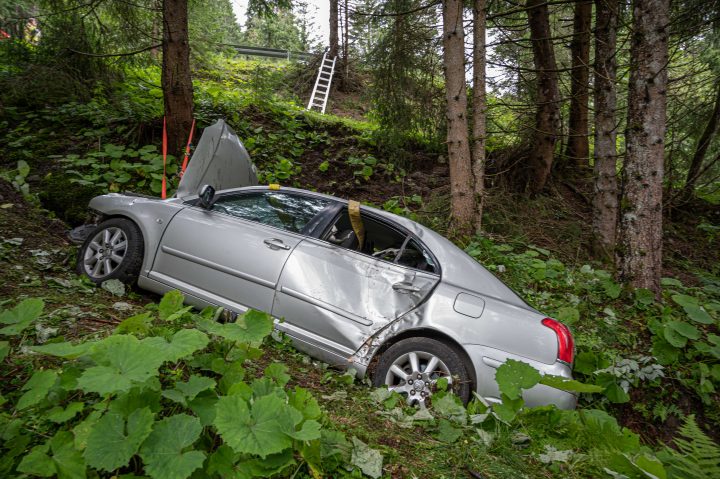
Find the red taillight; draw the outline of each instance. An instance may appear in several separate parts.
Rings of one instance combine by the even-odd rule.
[[[565,362],[569,364],[573,364],[574,354],[574,342],[572,334],[567,326],[560,322],[550,318],[546,318],[542,320],[542,324],[555,332],[558,342],[558,350],[557,359]]]

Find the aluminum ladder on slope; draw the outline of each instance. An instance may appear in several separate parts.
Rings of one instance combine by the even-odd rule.
[[[328,53],[327,50],[324,54],[308,105],[306,110],[311,110],[314,108],[319,108],[324,115],[330,91],[331,83],[334,73],[334,69],[337,57],[333,57],[331,61],[328,57]]]

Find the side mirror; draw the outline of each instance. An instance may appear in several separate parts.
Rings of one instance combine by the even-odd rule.
[[[210,209],[214,203],[215,189],[211,185],[205,184],[207,185],[202,186],[199,192],[199,200],[198,205],[205,209]]]

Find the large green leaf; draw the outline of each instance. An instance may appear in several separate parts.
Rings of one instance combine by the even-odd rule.
[[[153,415],[149,408],[145,407],[133,412],[126,421],[122,414],[112,412],[108,412],[94,425],[87,439],[87,446],[84,453],[87,464],[97,469],[110,472],[127,465],[130,460],[137,452],[139,447],[151,432],[153,423]]]
[[[705,309],[700,306],[696,305],[686,305],[682,307],[686,313],[691,320],[703,324],[713,324],[714,320]]]
[[[173,314],[183,309],[184,296],[178,290],[174,290],[165,294],[159,303],[158,312],[161,320],[169,320]]]
[[[438,426],[438,440],[447,443],[453,443],[462,436],[462,429],[456,426],[451,422],[445,419],[440,419]]]
[[[508,359],[505,363],[498,368],[495,377],[501,392],[511,399],[515,399],[520,397],[523,389],[529,389],[536,385],[541,379],[540,373],[529,364],[511,359]]]
[[[253,310],[250,310],[238,317],[235,323],[227,323],[223,324],[213,321],[205,319],[198,319],[197,323],[200,328],[214,335],[219,336],[232,341],[250,343],[259,343],[272,332],[273,322],[269,314]]]
[[[216,383],[213,379],[207,377],[196,375],[192,375],[187,382],[177,382],[174,389],[162,391],[162,395],[167,398],[184,405],[191,401],[201,392],[208,389],[214,388]]]
[[[698,305],[698,301],[697,298],[688,295],[680,294],[676,294],[671,296],[671,297],[674,302],[682,307],[696,305]]]
[[[51,457],[48,455],[49,449],[49,444],[34,447],[26,456],[24,456],[17,468],[18,471],[35,476],[44,477],[50,477],[56,474],[56,469]]]
[[[302,421],[302,413],[287,405],[280,397],[273,395],[264,396],[255,400],[251,408],[242,397],[236,395],[221,397],[216,406],[216,415],[214,424],[224,441],[237,452],[255,454],[264,457],[284,450],[293,444],[289,434],[295,434],[295,426]]]
[[[678,326],[671,323],[681,323],[678,321],[673,321],[665,324],[662,331],[664,339],[671,345],[676,348],[683,348],[686,346],[688,338],[677,330]],[[680,326],[681,331],[684,327]],[[693,326],[688,324],[688,326]]]
[[[433,398],[433,408],[439,413],[460,424],[466,425],[467,421],[467,413],[465,407],[463,407],[462,403],[458,397],[452,394],[446,394],[439,398]]]
[[[2,362],[8,354],[10,349],[9,344],[7,341],[0,341],[0,362]]]
[[[66,408],[58,407],[52,409],[46,413],[46,418],[51,421],[60,424],[66,422],[74,417],[79,413],[85,408],[85,404],[82,402],[71,402]]]
[[[40,317],[44,308],[44,303],[42,299],[36,298],[30,298],[22,301],[13,308],[0,312],[0,324],[8,325],[0,330],[0,334],[12,336],[20,334],[25,329],[33,322]]]
[[[114,332],[116,334],[148,335],[150,329],[152,320],[148,311],[140,314],[135,315],[124,320],[117,326]]]
[[[35,405],[44,399],[49,391],[57,381],[58,376],[56,370],[41,370],[35,372],[28,382],[23,386],[22,390],[26,391],[24,395],[19,400],[16,407],[19,410]]]
[[[321,424],[314,420],[307,420],[302,423],[302,426],[299,430],[290,432],[289,435],[295,439],[302,441],[309,441],[321,438]]]
[[[501,394],[501,403],[495,404],[492,407],[494,413],[503,421],[510,423],[516,416],[524,404],[523,397],[511,398],[504,394]]]
[[[375,479],[382,477],[382,468],[383,458],[382,454],[378,451],[369,447],[367,444],[355,437],[352,438],[353,447],[351,457],[351,461],[352,465],[359,467],[363,473]]]
[[[317,400],[313,397],[309,391],[303,388],[296,386],[294,391],[290,392],[288,395],[288,401],[290,405],[302,413],[305,419],[319,419],[322,413]]]
[[[699,339],[701,335],[700,331],[693,325],[689,323],[682,321],[671,321],[665,325],[665,329],[670,329],[681,335],[686,338],[693,340]]]
[[[73,442],[73,435],[68,431],[60,431],[44,445],[34,448],[21,462],[18,466],[18,471],[43,477],[57,476],[58,479],[86,479],[86,465],[80,452],[75,449]]]
[[[73,359],[81,356],[87,353],[94,345],[92,342],[87,342],[74,345],[68,342],[64,342],[60,343],[53,343],[30,347],[31,350],[40,353],[69,359]]]
[[[199,419],[185,414],[178,414],[166,418],[156,423],[151,433],[142,445],[140,453],[145,465],[145,472],[155,479],[184,479],[190,476],[192,472],[202,466],[205,456],[202,452],[193,450],[182,452],[199,438],[202,428]]]
[[[173,335],[170,342],[160,337],[152,337],[144,339],[143,343],[154,349],[159,357],[161,363],[168,361],[175,362],[182,358],[190,355],[199,350],[204,348],[209,342],[208,336],[203,332],[196,329],[182,329]]]
[[[605,389],[599,385],[581,383],[581,382],[559,376],[545,375],[540,381],[540,383],[545,385],[566,391],[582,393],[596,393],[601,392]]]
[[[98,365],[87,369],[78,380],[78,387],[87,392],[95,392],[102,395],[128,390],[135,383],[141,383],[156,375],[159,367],[164,361],[164,352],[131,335],[115,335],[104,339],[92,349],[91,355]]]

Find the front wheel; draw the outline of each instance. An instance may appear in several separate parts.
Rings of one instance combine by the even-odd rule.
[[[419,337],[402,340],[387,349],[380,358],[374,374],[374,387],[386,386],[390,391],[394,391],[404,396],[409,404],[418,404],[422,407],[427,405],[438,379],[442,377],[447,379],[449,388],[458,395],[463,402],[467,403],[470,397],[472,381],[465,365],[459,354],[451,347],[442,342],[429,338]]]
[[[111,279],[117,279],[127,284],[133,283],[138,278],[143,258],[144,248],[142,234],[137,225],[128,219],[120,218],[113,218],[99,224],[85,241],[80,250],[78,257],[77,269],[79,274],[85,274],[94,282],[98,284]]]

